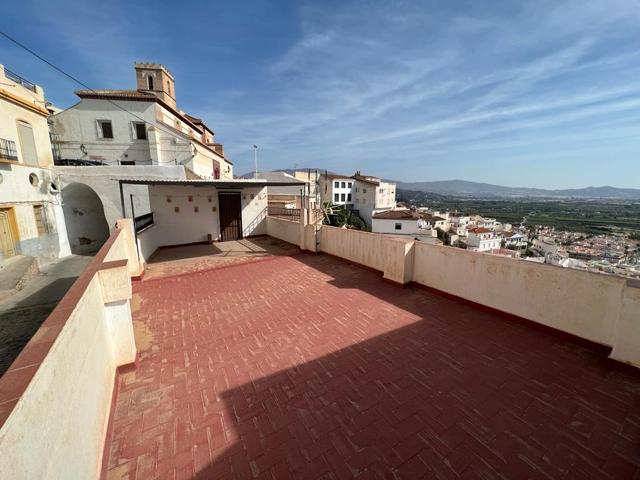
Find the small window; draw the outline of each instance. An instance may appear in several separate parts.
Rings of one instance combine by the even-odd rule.
[[[45,222],[44,213],[44,207],[41,205],[34,205],[33,207],[35,222],[37,227],[38,235],[41,236],[47,233]]]
[[[341,201],[344,202],[345,200],[346,195],[343,193],[341,195]]]
[[[148,88],[149,90],[153,90],[154,88],[154,80],[152,76],[148,76],[147,78],[148,84]]]
[[[23,163],[34,166],[38,166],[37,153],[34,134],[32,126],[28,123],[23,121],[18,121],[17,123],[20,146],[21,146],[22,157]]]
[[[145,140],[147,139],[147,135],[146,126],[144,122],[133,122],[135,133],[135,138],[138,140]]]
[[[367,189],[365,188],[363,188],[363,193],[367,193]]]
[[[337,181],[335,182],[334,183],[334,188],[339,188],[339,182]]]
[[[107,139],[113,139],[113,133],[112,122],[109,120],[98,120],[99,134],[100,138]]]
[[[341,188],[346,188],[346,182],[341,182]]]
[[[135,161],[125,160],[127,161],[120,161],[120,165],[123,166],[133,166],[135,165]]]
[[[350,202],[352,201],[352,196],[350,192],[348,195],[347,193],[347,201]]]
[[[334,201],[337,202],[339,201],[339,195],[340,194],[336,193],[334,195]]]
[[[401,230],[402,228],[402,224],[400,223],[395,223],[395,230]]]
[[[348,184],[348,188],[352,188],[352,182],[349,182]]]

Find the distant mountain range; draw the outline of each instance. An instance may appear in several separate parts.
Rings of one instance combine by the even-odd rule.
[[[579,198],[598,198],[640,200],[640,189],[610,187],[612,186],[590,187],[575,189],[556,189],[552,190],[536,188],[510,187],[460,180],[421,182],[406,182],[387,180],[396,184],[398,189],[427,192],[445,195],[476,197],[546,197]]]
[[[640,188],[619,188],[610,186],[590,187],[575,189],[549,189],[518,187],[510,187],[484,183],[461,180],[454,180],[418,182],[404,182],[393,180],[383,180],[397,184],[397,189],[425,192],[444,195],[467,197],[500,198],[521,198],[525,197],[554,198],[615,199],[640,200]],[[279,169],[272,171],[292,174],[294,169]],[[239,178],[253,178],[254,172],[248,172]],[[311,168],[312,179],[316,170]],[[326,171],[323,169],[317,169],[320,174]],[[309,170],[301,168],[297,170]]]

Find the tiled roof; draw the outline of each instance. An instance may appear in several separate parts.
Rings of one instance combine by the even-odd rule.
[[[378,186],[380,183],[379,181],[375,181],[370,179],[375,177],[369,177],[357,174],[350,177],[358,181],[365,183],[367,183]]]
[[[417,212],[409,210],[390,210],[388,211],[381,212],[374,214],[373,218],[378,219],[402,219],[407,220],[418,219],[421,217]]]
[[[479,234],[484,233],[491,233],[492,231],[486,228],[482,227],[478,227],[467,230],[470,232]]]
[[[81,98],[111,99],[123,99],[149,101],[154,101],[158,98],[153,94],[136,90],[79,90],[74,93]]]
[[[445,219],[441,217],[428,214],[422,214],[422,218],[427,221],[431,221],[433,222],[440,221],[444,221]]]

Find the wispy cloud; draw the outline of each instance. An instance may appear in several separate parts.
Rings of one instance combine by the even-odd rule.
[[[640,59],[640,9],[636,0],[506,2],[502,3],[382,2],[254,2],[250,7],[230,2],[212,10],[205,5],[176,10],[170,19],[148,8],[118,1],[96,4],[70,0],[54,3],[28,0],[18,8],[29,8],[30,32],[46,31],[57,43],[48,52],[95,87],[132,87],[132,60],[163,61],[176,74],[178,99],[181,107],[209,121],[240,173],[251,168],[251,145],[259,144],[263,169],[297,165],[343,170],[358,169],[397,179],[462,177],[490,181],[493,176],[507,175],[529,157],[536,161],[525,181],[539,185],[576,186],[601,182],[632,186],[640,177],[640,127],[638,123]],[[575,163],[579,157],[585,163],[576,176]],[[50,94],[58,96],[58,84],[53,80]],[[539,172],[554,171],[554,178]]]

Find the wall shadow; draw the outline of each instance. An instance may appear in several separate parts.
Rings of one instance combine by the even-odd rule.
[[[534,477],[561,478],[569,474],[582,478],[632,477],[640,463],[640,429],[630,427],[640,420],[636,411],[640,403],[639,379],[613,371],[597,353],[544,332],[536,331],[417,288],[400,289],[383,282],[380,274],[326,256],[298,255],[294,259],[331,278],[328,283],[344,291],[335,305],[337,317],[351,314],[350,324],[299,335],[287,354],[290,368],[247,382],[220,394],[221,409],[204,417],[198,427],[207,429],[215,460],[197,471],[195,478],[397,478],[525,478]],[[375,326],[367,320],[383,307],[391,316],[400,309],[409,314],[402,326],[352,344],[348,339],[366,336],[364,329]],[[368,304],[361,294],[352,295],[347,291],[363,292],[377,299]],[[255,366],[242,375],[252,377],[260,370]],[[301,353],[313,360],[300,363]],[[269,364],[268,354],[258,360]]]

